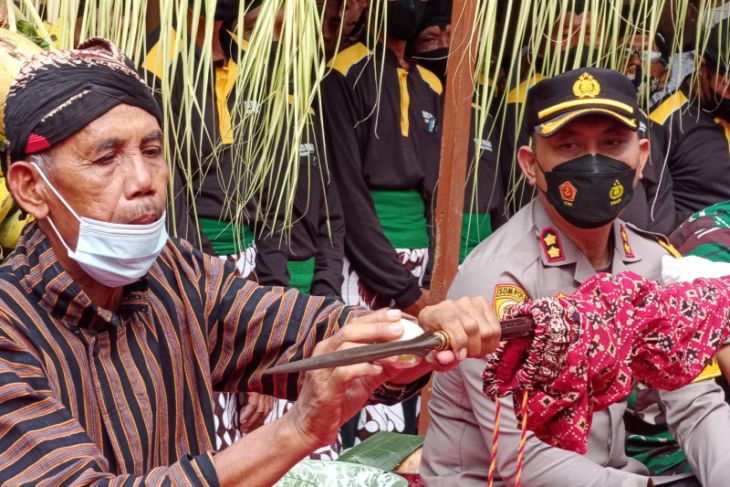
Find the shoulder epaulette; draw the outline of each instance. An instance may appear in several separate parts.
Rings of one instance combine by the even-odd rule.
[[[159,39],[154,43],[145,56],[142,67],[147,71],[162,79],[165,66],[165,60],[169,63],[172,61],[177,49],[176,40],[176,31],[171,29],[167,44],[167,57],[164,56],[163,51],[162,39]]]
[[[663,125],[672,114],[686,105],[689,101],[686,95],[681,91],[677,91],[668,95],[653,109],[649,115],[650,120],[656,123]]]
[[[522,82],[516,87],[510,90],[507,95],[506,100],[506,104],[524,103],[526,99],[528,89],[535,84],[545,78],[541,73],[536,73],[530,77]]]
[[[372,53],[373,52],[363,44],[359,42],[339,52],[333,59],[328,62],[328,66],[337,71],[344,76],[346,76],[350,68]]]
[[[670,243],[668,237],[664,234],[643,229],[636,226],[628,222],[623,222],[623,224],[634,232],[643,237],[656,242],[670,254],[675,257],[681,257],[681,253]]]
[[[441,95],[443,91],[443,86],[441,80],[434,73],[427,69],[417,64],[417,68],[422,78],[431,88],[434,91],[438,94]]]

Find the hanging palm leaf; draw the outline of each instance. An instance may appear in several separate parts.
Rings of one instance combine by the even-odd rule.
[[[236,57],[235,108],[230,112],[235,166],[231,179],[225,182],[225,211],[233,222],[247,219],[246,205],[252,200],[265,202],[256,215],[256,219],[280,219],[279,226],[287,229],[292,223],[292,207],[295,189],[300,183],[298,149],[306,141],[315,120],[313,113],[320,113],[317,97],[322,78],[327,74],[325,44],[322,32],[323,13],[331,0],[262,0],[256,23],[246,25],[245,15],[252,2],[240,2],[238,20],[231,33],[242,47]],[[695,45],[700,51],[706,41],[707,29],[695,26],[710,26],[721,0],[505,0],[476,0],[472,3],[476,17],[471,51],[476,58],[474,103],[478,106],[477,130],[491,128],[500,140],[516,130],[523,115],[521,108],[509,128],[504,125],[508,104],[504,94],[524,81],[554,74],[586,62],[623,71],[627,64],[628,39],[640,34],[651,40],[661,28],[673,53]],[[9,28],[22,30],[25,22],[34,29],[39,40],[56,47],[71,47],[75,41],[98,35],[112,39],[141,67],[146,60],[148,34],[159,31],[158,74],[153,86],[159,93],[165,114],[164,129],[170,136],[166,150],[169,161],[179,160],[188,201],[194,206],[199,190],[194,184],[209,172],[211,165],[192,164],[190,151],[206,142],[216,145],[212,158],[213,164],[222,146],[217,132],[208,127],[195,131],[191,122],[216,100],[198,97],[198,93],[208,94],[215,81],[212,59],[213,19],[200,14],[215,11],[216,0],[5,0]],[[367,13],[372,33],[369,42],[382,38],[386,16],[385,0],[371,0]],[[182,105],[174,108],[170,98],[176,73],[182,76]],[[644,107],[649,108],[649,83],[642,84]],[[648,80],[650,59],[642,59],[642,76]],[[499,78],[504,79],[505,93],[496,92]],[[512,185],[519,179],[514,165],[511,170]],[[305,183],[315,184],[327,174],[320,174]],[[688,66],[677,64],[672,69],[689,72]],[[346,2],[336,2],[343,15]],[[280,38],[272,51],[274,33]],[[276,194],[265,194],[268,188],[276,188]]]

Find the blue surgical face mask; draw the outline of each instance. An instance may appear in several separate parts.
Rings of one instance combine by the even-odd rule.
[[[56,196],[79,222],[79,232],[76,249],[72,250],[66,243],[50,217],[47,217],[49,224],[67,250],[69,257],[76,261],[83,270],[98,282],[108,287],[120,287],[137,281],[147,273],[157,258],[168,239],[165,223],[165,214],[154,223],[138,225],[105,222],[79,216],[60,194],[37,165],[33,163],[43,179]]]

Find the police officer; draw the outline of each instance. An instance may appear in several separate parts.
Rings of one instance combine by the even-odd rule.
[[[638,138],[638,109],[634,87],[626,77],[614,71],[587,68],[574,70],[538,83],[528,92],[526,121],[534,136],[534,147],[522,146],[517,154],[520,166],[530,184],[537,188],[538,196],[484,242],[467,258],[449,293],[452,298],[481,295],[490,296],[499,316],[510,306],[522,300],[570,293],[596,272],[632,271],[652,279],[660,278],[660,258],[668,253],[669,245],[617,218],[629,202],[649,155],[649,140]],[[495,420],[495,405],[483,392],[482,375],[485,363],[480,359],[468,359],[452,372],[436,375],[430,407],[431,426],[425,442],[421,472],[428,486],[453,485],[466,486],[486,484]],[[626,456],[623,416],[626,406],[624,401],[594,415],[586,456],[548,446],[528,432],[521,476],[523,485],[648,485],[647,468]],[[721,448],[730,424],[730,408],[724,403],[722,390],[711,380],[659,395],[668,409],[667,416],[685,450],[691,451],[690,460],[701,462],[702,452]],[[521,430],[512,409],[513,399],[509,397],[502,400],[496,467],[497,477],[510,486],[515,482]],[[710,471],[705,465],[692,465],[697,473]]]

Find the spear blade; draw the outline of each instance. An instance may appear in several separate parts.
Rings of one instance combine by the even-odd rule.
[[[441,330],[436,332],[428,332],[409,340],[374,344],[337,351],[271,367],[265,370],[263,374],[290,373],[370,362],[388,357],[400,355],[415,355],[423,357],[432,351],[449,349],[450,340],[447,334]],[[501,321],[501,341],[530,336],[534,325],[531,317],[520,317],[514,319]]]

